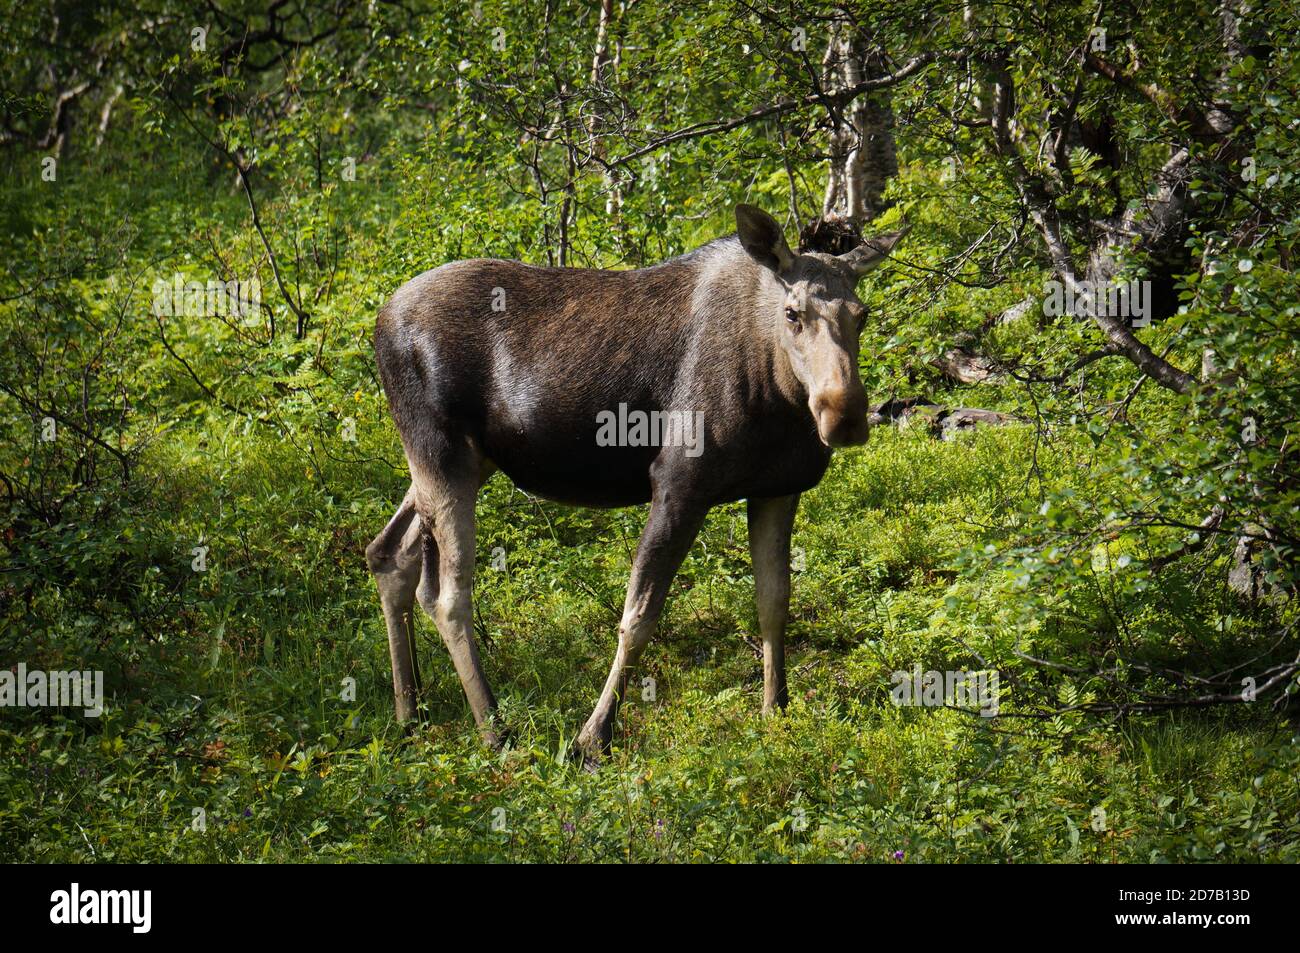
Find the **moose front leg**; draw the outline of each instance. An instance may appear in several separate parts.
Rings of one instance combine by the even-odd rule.
[[[784,497],[749,500],[747,508],[750,552],[754,571],[756,605],[763,646],[764,695],[762,711],[766,715],[778,708],[784,708],[787,702],[787,692],[784,655],[784,640],[790,593],[790,548],[792,528],[799,498],[798,494]]]
[[[576,740],[575,753],[589,763],[595,763],[609,748],[618,707],[625,693],[630,670],[635,666],[652,635],[673,579],[697,535],[707,512],[707,507],[688,504],[656,493],[637,549],[620,626],[616,656],[598,703]]]

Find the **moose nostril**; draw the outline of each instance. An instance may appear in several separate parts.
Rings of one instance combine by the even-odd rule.
[[[859,386],[822,391],[813,401],[813,410],[816,417],[819,433],[826,444],[833,447],[858,445],[866,442],[869,428],[865,390]]]
[[[815,408],[818,414],[829,412],[841,417],[851,418],[865,415],[867,407],[865,392],[859,388],[824,392],[816,399]]]

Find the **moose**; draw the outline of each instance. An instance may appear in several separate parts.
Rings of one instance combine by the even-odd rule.
[[[873,238],[842,254],[792,252],[777,221],[756,206],[736,206],[737,231],[666,262],[632,271],[539,267],[506,260],[472,259],[441,265],[406,282],[378,312],[374,344],[379,373],[409,466],[411,483],[395,515],[365,550],[387,625],[397,720],[415,719],[419,689],[412,614],[415,601],[434,619],[463,687],[482,739],[494,747],[503,741],[475,639],[472,606],[477,492],[498,468],[527,493],[565,504],[600,508],[650,504],[632,567],[612,666],[596,706],[575,740],[574,755],[594,765],[608,752],[618,708],[630,672],[649,643],[672,582],[712,506],[745,499],[763,657],[763,714],[786,705],[784,641],[790,591],[790,541],[798,499],[821,480],[833,450],[868,440],[868,400],[858,372],[859,341],[867,311],[854,292],[857,281],[887,257],[906,229]],[[638,412],[700,423],[692,440],[681,439],[681,427],[660,428],[657,439],[609,439],[609,416]]]

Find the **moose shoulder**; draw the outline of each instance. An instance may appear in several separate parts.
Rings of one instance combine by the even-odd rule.
[[[789,593],[789,541],[798,495],[821,480],[833,448],[866,441],[867,399],[857,371],[858,343],[866,312],[853,290],[858,278],[885,258],[902,233],[881,236],[842,256],[792,253],[775,219],[745,204],[736,209],[738,232],[650,269],[618,271],[543,268],[485,258],[452,263],[422,274],[399,289],[378,315],[375,344],[379,370],[411,472],[412,484],[395,516],[366,550],[387,622],[398,719],[414,718],[419,687],[410,616],[417,599],[445,640],[484,738],[495,744],[494,699],[482,673],[472,625],[475,500],[480,485],[498,468],[526,491],[565,503],[604,507],[650,502],[650,513],[635,557],[613,666],[596,708],[577,738],[577,750],[592,760],[607,748],[626,677],[649,640],[672,580],[711,506],[746,498],[764,654],[764,711],[785,703],[783,640]]]

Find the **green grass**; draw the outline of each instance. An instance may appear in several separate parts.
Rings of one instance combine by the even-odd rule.
[[[120,619],[120,632],[60,610],[56,590],[30,609],[29,657],[58,661],[60,645],[99,643],[116,701],[101,720],[16,711],[0,725],[0,846],[11,860],[88,861],[572,861],[860,861],[905,862],[1297,860],[1300,746],[1269,710],[1131,717],[1125,721],[982,719],[960,711],[893,707],[888,673],[920,661],[926,668],[972,665],[968,637],[945,620],[960,550],[983,543],[1024,489],[1029,433],[1013,428],[947,442],[882,430],[866,448],[842,454],[800,511],[789,654],[791,707],[780,717],[760,719],[761,680],[742,505],[715,510],[683,569],[641,671],[655,680],[655,701],[635,697],[624,709],[611,760],[595,775],[575,768],[565,751],[594,701],[612,655],[621,596],[644,511],[583,512],[534,501],[497,476],[481,496],[476,617],[488,675],[513,731],[513,747],[498,756],[480,748],[450,661],[428,619],[419,621],[427,721],[408,735],[393,724],[383,620],[360,553],[403,494],[401,473],[378,462],[327,461],[317,480],[294,448],[252,431],[215,439],[179,436],[155,448],[149,465],[160,477],[146,558],[123,562],[128,584],[175,593],[162,623]],[[189,572],[189,548],[201,534],[211,549],[208,573]],[[368,431],[377,454],[392,453],[387,425],[376,415]],[[495,547],[504,551],[506,570],[491,568]],[[346,679],[355,679],[355,701],[342,698]],[[1064,453],[1052,478],[1069,476]]]

